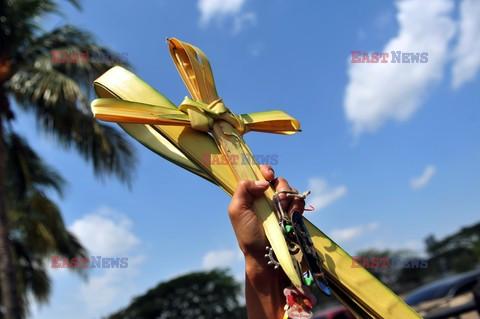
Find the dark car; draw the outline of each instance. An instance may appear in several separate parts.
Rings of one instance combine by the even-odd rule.
[[[404,300],[422,316],[426,318],[444,318],[449,315],[454,316],[461,314],[468,315],[464,318],[479,318],[475,311],[475,304],[472,292],[474,288],[480,281],[480,269],[452,276],[432,282],[421,287],[406,296]]]

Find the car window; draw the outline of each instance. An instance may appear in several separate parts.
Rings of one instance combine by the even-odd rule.
[[[464,293],[461,291],[467,291],[473,288],[474,284],[478,279],[480,275],[480,271],[476,270],[471,272],[456,275],[435,281],[420,288],[411,293],[405,298],[405,302],[410,305],[413,306],[417,305],[423,302],[446,297],[453,289],[454,295],[458,295]],[[470,283],[472,287],[468,287]],[[459,288],[453,288],[458,286]]]
[[[440,298],[445,297],[451,289],[453,284],[449,282],[447,283],[443,283],[435,285],[428,286],[418,291],[413,293],[405,298],[406,303],[413,306],[425,301],[432,300]]]
[[[466,293],[470,293],[473,289],[473,288],[477,283],[479,281],[475,280],[473,280],[471,281],[466,283],[457,288],[454,294],[454,296],[458,296],[463,294]]]

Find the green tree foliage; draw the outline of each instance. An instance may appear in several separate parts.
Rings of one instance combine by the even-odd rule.
[[[391,263],[393,256],[399,256],[402,258],[418,258],[414,252],[407,250],[388,250],[368,249],[358,252],[357,255],[365,258],[382,257],[390,258],[389,268],[369,268],[368,270],[376,277],[396,292],[402,292],[410,290],[417,287],[422,284],[451,274],[465,272],[480,267],[480,222],[471,226],[462,228],[457,232],[440,240],[435,239],[432,234],[425,239],[427,256],[428,264],[428,268],[391,268]]]
[[[439,275],[451,272],[464,272],[478,267],[480,262],[480,223],[463,228],[459,231],[438,241],[432,235],[426,240],[427,246],[427,251],[430,257],[432,272]]]
[[[112,126],[95,121],[90,111],[89,102],[92,92],[91,82],[114,64],[89,59],[84,63],[55,63],[52,59],[52,51],[60,51],[71,57],[72,53],[95,52],[101,55],[115,56],[115,53],[98,44],[89,33],[70,25],[60,26],[52,30],[43,30],[40,24],[49,14],[60,12],[56,0],[1,0],[0,5],[0,141],[4,141],[14,136],[13,121],[16,112],[20,110],[34,114],[37,121],[37,128],[56,139],[61,147],[75,149],[85,160],[91,163],[97,176],[113,175],[125,182],[129,182],[135,161],[132,147],[118,130]],[[12,177],[6,165],[7,159],[20,159],[18,155],[6,153],[17,151],[0,142],[0,289],[2,296],[2,308],[7,319],[22,319],[22,295],[25,291],[20,284],[25,273],[21,273],[15,256],[20,256],[18,239],[22,238],[30,244],[24,246],[24,256],[37,257],[42,241],[35,241],[35,236],[44,235],[53,246],[68,250],[70,245],[75,245],[75,241],[65,234],[55,238],[47,238],[48,231],[43,227],[50,227],[60,229],[63,225],[49,225],[51,219],[60,214],[57,207],[38,189],[44,183],[59,179],[45,171],[44,180],[37,180],[37,189],[26,188],[22,183],[29,181],[20,176]],[[25,220],[31,218],[33,234],[29,237],[19,232],[29,230],[21,228],[15,230],[10,228],[9,217],[17,219],[15,205],[26,211],[34,211],[38,214],[23,215],[20,219]],[[14,203],[8,201],[13,192],[20,192],[27,191],[21,201]],[[42,227],[35,222],[40,222],[39,214],[48,212]],[[68,0],[75,7],[80,8],[78,0]],[[11,178],[20,184],[10,183]],[[17,166],[26,164],[18,161]],[[44,248],[44,254],[51,248]],[[41,295],[48,296],[48,292]]]
[[[39,303],[47,302],[51,289],[50,280],[47,269],[50,265],[44,261],[48,255],[61,255],[69,258],[78,257],[86,257],[86,252],[74,235],[67,230],[64,224],[62,216],[56,204],[49,198],[48,193],[53,190],[61,195],[65,182],[55,170],[45,164],[23,139],[14,133],[10,133],[5,138],[4,143],[7,157],[6,161],[7,211],[9,216],[10,242],[12,249],[22,314],[24,316],[28,311],[27,295],[31,296]],[[80,267],[74,270],[81,271]]]
[[[383,268],[382,269],[381,264],[375,268],[370,268],[364,267],[369,271],[377,278],[391,289],[395,291],[402,291],[405,286],[411,284],[411,280],[415,281],[416,277],[405,279],[413,274],[420,272],[420,268],[409,269],[405,269],[398,267],[394,268],[392,265],[393,258],[409,258],[415,255],[412,251],[404,249],[402,250],[393,250],[387,249],[383,250],[375,249],[365,249],[357,253],[357,256],[371,260],[374,258],[388,258],[388,263],[385,264],[389,267]],[[358,262],[362,265],[362,262]]]
[[[176,318],[189,319],[235,319],[246,318],[246,313],[245,308],[239,305],[239,298],[241,294],[241,285],[237,283],[233,277],[223,270],[214,270],[207,272],[196,272],[181,276],[166,282],[161,283],[141,296],[135,298],[128,307],[108,317],[108,319],[172,319]]]
[[[366,258],[371,261],[374,257],[381,258],[388,258],[388,263],[384,263],[388,267],[382,268],[380,263],[378,267],[372,268],[364,267],[369,271],[377,278],[390,288],[396,292],[402,292],[411,289],[421,283],[428,271],[428,268],[412,267],[414,268],[398,267],[394,267],[394,259],[399,259],[408,263],[408,260],[420,259],[420,257],[410,250],[405,249],[391,250],[366,249],[358,252],[357,255],[363,258]],[[359,262],[361,266],[363,262]]]

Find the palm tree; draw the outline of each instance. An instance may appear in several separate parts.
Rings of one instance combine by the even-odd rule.
[[[31,294],[39,304],[47,301],[50,294],[50,281],[47,270],[49,263],[45,263],[46,256],[59,255],[70,259],[74,257],[86,257],[85,250],[74,236],[65,227],[61,213],[57,206],[47,195],[47,191],[51,189],[62,195],[63,186],[65,182],[57,172],[45,165],[39,157],[20,136],[14,133],[10,133],[5,136],[6,166],[6,200],[9,219],[10,241],[17,279],[17,285],[22,315],[28,312],[27,294]],[[80,275],[85,275],[80,267],[72,270],[80,271]]]
[[[131,168],[135,165],[132,148],[117,129],[97,122],[92,118],[88,104],[91,81],[112,66],[91,60],[86,63],[52,63],[51,51],[74,52],[97,52],[113,55],[111,51],[97,44],[89,33],[68,25],[48,31],[42,30],[38,21],[47,14],[58,12],[58,7],[54,0],[1,0],[0,5],[0,288],[6,319],[21,319],[22,311],[12,254],[12,249],[9,243],[10,234],[7,212],[7,181],[5,161],[6,155],[5,135],[11,134],[10,126],[15,114],[11,102],[12,97],[20,110],[35,113],[38,128],[56,138],[61,146],[67,148],[75,148],[85,160],[91,162],[97,175],[113,174],[125,182],[129,181]],[[68,0],[72,4],[80,9],[78,0]]]

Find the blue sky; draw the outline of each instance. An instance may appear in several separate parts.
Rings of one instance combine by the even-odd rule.
[[[49,27],[69,22],[93,32],[101,42],[121,53],[126,53],[135,73],[177,104],[188,94],[169,56],[165,37],[176,37],[200,47],[210,57],[219,94],[233,111],[242,113],[280,108],[300,120],[303,132],[289,137],[257,133],[247,133],[246,139],[255,154],[278,154],[279,163],[274,167],[277,174],[286,177],[298,190],[311,189],[309,202],[318,208],[306,216],[351,253],[370,247],[410,248],[422,252],[424,238],[431,233],[441,237],[480,220],[480,93],[479,86],[480,4],[474,0],[333,2],[273,0],[264,1],[244,0],[159,0],[150,2],[85,1],[81,12],[62,2],[65,18],[52,17],[46,23]],[[229,199],[219,188],[175,166],[135,143],[139,162],[131,190],[114,179],[97,180],[89,163],[83,162],[75,152],[60,150],[50,137],[37,133],[32,115],[20,115],[16,125],[49,164],[57,168],[69,183],[65,198],[58,200],[68,226],[94,255],[129,258],[128,269],[91,269],[88,283],[65,271],[52,268],[53,292],[49,306],[32,307],[33,318],[98,318],[126,306],[132,296],[140,294],[159,282],[185,272],[219,266],[231,267],[238,278],[242,277],[243,264],[226,211]],[[351,51],[388,52],[392,50],[406,52],[429,52],[427,64],[351,64]]]

